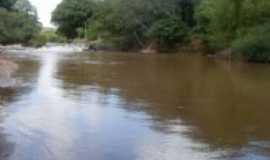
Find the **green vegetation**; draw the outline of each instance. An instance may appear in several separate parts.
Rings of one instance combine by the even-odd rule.
[[[9,44],[20,43],[29,46],[40,47],[44,45],[48,42],[62,43],[66,42],[66,38],[57,34],[54,29],[46,28],[42,28],[41,24],[38,21],[36,8],[32,6],[28,0],[0,0],[0,44]]]
[[[54,12],[54,15],[52,20],[58,24],[59,28],[58,27],[59,32],[68,37],[69,38],[74,38],[78,36],[78,30],[86,25],[88,18],[91,18],[93,14],[94,4],[95,4],[93,1],[89,0],[64,0],[57,8]]]
[[[105,0],[101,1],[93,0],[63,0],[54,12],[52,21],[59,26],[58,31],[69,38],[76,38],[74,37],[86,38],[91,41],[96,40],[112,44],[117,48],[129,50],[134,49],[143,49],[150,45],[155,47],[156,50],[167,51],[179,48],[184,46],[188,46],[194,41],[198,42],[198,39],[207,48],[215,53],[229,49],[232,53],[234,57],[243,57],[251,61],[257,61],[270,62],[270,49],[269,45],[270,35],[270,0],[165,0]]]
[[[0,23],[0,43],[4,44],[19,43],[27,43],[40,32],[41,26],[37,19],[37,13],[35,8],[30,4],[28,0],[0,0],[0,18],[1,16]]]
[[[48,43],[46,36],[44,36],[44,35],[40,33],[41,34],[38,34],[33,37],[32,38],[29,42],[26,42],[28,43],[24,45],[26,45],[38,48],[38,47],[42,47],[42,46],[46,45],[47,41]]]
[[[66,43],[67,41],[68,40],[64,37],[58,34],[57,34],[55,30],[51,28],[43,28],[43,29],[40,33],[36,35],[29,41],[28,45],[36,47],[41,47],[48,43],[48,42],[55,43]]]
[[[192,41],[201,42],[207,48],[215,53],[225,50],[232,51],[232,57],[242,57],[250,61],[270,62],[270,0],[165,0],[90,0],[63,0],[54,11],[52,20],[58,27],[57,35],[54,31],[41,31],[41,26],[38,21],[36,9],[30,4],[28,0],[0,0],[0,43],[4,44],[15,43],[23,43],[36,46],[40,46],[48,41],[55,42],[66,42],[66,39],[83,38],[108,45],[114,48],[126,50],[139,49],[143,49],[150,46],[157,51],[173,51],[186,46],[192,46]]]
[[[209,45],[212,49],[219,50],[227,48],[231,48],[234,52],[234,55],[237,56],[240,54],[245,58],[250,61],[257,61],[270,62],[270,49],[269,45],[270,35],[270,1],[268,0],[203,0],[200,6],[199,6],[197,15],[199,28],[204,31],[202,33]]]
[[[159,44],[159,48],[170,48],[178,43],[183,42],[183,40],[189,31],[187,27],[193,27],[195,22],[193,15],[194,6],[197,1],[183,0],[170,0],[166,1],[162,0],[106,0],[102,1],[86,0],[63,0],[63,2],[58,6],[53,15],[53,22],[59,26],[59,32],[65,35],[69,38],[72,38],[80,36],[85,36],[90,40],[102,39],[103,41],[112,43],[118,48],[127,50],[137,48],[142,48],[150,44],[155,43]]]
[[[162,19],[155,22],[151,27],[148,32],[148,35],[150,39],[155,40],[158,45],[160,49],[160,50],[165,49],[167,50],[171,48],[175,48],[176,43],[178,43],[183,42],[183,41],[187,34],[187,29],[186,25],[181,19],[173,18],[165,18],[167,19]]]

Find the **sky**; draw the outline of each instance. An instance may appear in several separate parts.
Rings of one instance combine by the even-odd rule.
[[[53,27],[53,25],[50,21],[51,19],[51,15],[53,11],[56,7],[62,0],[29,0],[33,6],[34,5],[37,9],[39,17],[39,21],[44,25],[42,26],[49,27]]]

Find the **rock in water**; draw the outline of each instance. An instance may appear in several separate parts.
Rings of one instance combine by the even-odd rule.
[[[18,65],[15,63],[9,60],[8,60],[1,58],[0,59],[0,87],[4,88],[7,87],[13,87],[11,86],[15,85],[15,81],[12,77],[12,74],[18,69]]]

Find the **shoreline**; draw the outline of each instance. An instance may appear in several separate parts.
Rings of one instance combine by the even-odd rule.
[[[150,54],[182,54],[186,53],[191,54],[200,54],[202,55],[210,58],[226,60],[231,61],[231,60],[236,61],[251,63],[269,64],[269,62],[263,61],[247,60],[249,59],[245,58],[239,54],[236,53],[234,54],[231,48],[229,48],[217,51],[210,51],[206,46],[199,42],[194,44],[195,43],[188,44],[184,46],[180,46],[174,51],[163,52],[149,46],[144,48],[139,49],[135,49],[125,50],[113,47],[109,45],[103,44],[100,46],[92,46],[94,45],[88,42],[78,42],[74,41],[73,43],[50,43],[50,42],[43,46],[38,48],[55,46],[62,45],[73,45],[80,46],[84,52],[102,53],[109,52],[113,53],[117,52],[121,52],[129,54],[129,53]],[[9,50],[24,50],[29,48],[30,49],[39,49],[34,47],[24,46],[22,44],[4,45],[0,44],[0,61],[3,57],[2,56],[6,54]]]

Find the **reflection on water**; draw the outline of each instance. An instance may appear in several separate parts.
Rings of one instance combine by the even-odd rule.
[[[16,76],[26,87],[18,88],[12,92],[0,91],[1,96],[5,95],[7,98],[1,111],[0,123],[2,128],[0,136],[0,159],[7,160],[87,160],[91,159],[110,160],[114,159],[121,160],[187,160],[229,159],[238,160],[254,159],[263,160],[270,158],[270,144],[269,103],[270,75],[269,77],[270,66],[266,65],[235,63],[224,62],[193,55],[151,55],[108,53],[78,53],[78,48],[62,47],[51,47],[32,52],[36,54],[23,53],[11,54],[11,57],[19,63],[20,69]]]

